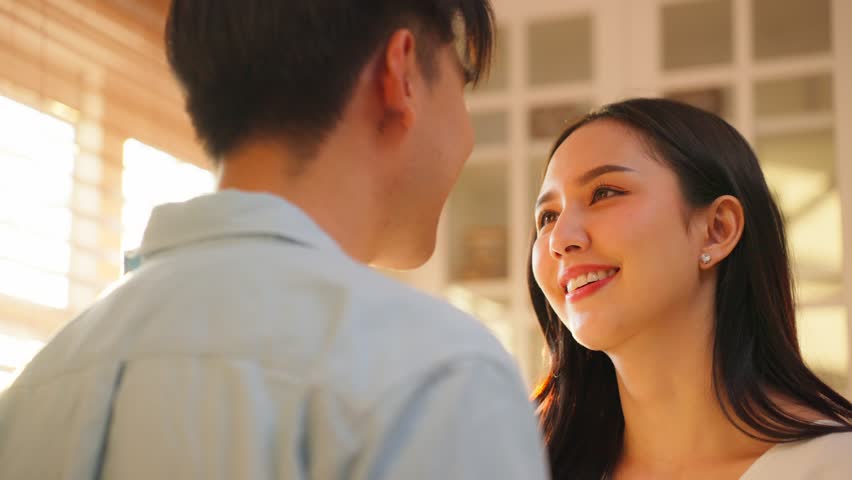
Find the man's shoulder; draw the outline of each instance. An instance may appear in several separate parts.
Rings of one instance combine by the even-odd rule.
[[[493,334],[478,320],[443,300],[418,291],[389,278],[383,278],[379,272],[367,273],[370,286],[381,288],[358,292],[358,304],[337,337],[337,346],[332,349],[333,358],[329,359],[327,374],[334,380],[339,393],[353,397],[354,401],[364,404],[373,403],[400,385],[425,381],[439,371],[451,371],[456,367],[489,369],[501,372],[506,379],[506,386],[515,387],[520,384],[517,367],[509,354]]]
[[[359,314],[352,319],[360,330],[395,339],[395,343],[408,349],[414,349],[430,356],[472,354],[502,359],[508,356],[500,343],[481,321],[452,305],[445,300],[420,291],[376,272],[368,272],[370,287],[358,293],[361,304]]]
[[[228,256],[221,264],[195,255],[173,257],[165,261],[151,262],[125,278],[86,312],[66,327],[45,350],[40,362],[64,369],[96,359],[133,357],[164,352],[194,354],[230,352],[256,358],[268,368],[290,368],[293,364],[313,364],[330,375],[343,375],[378,389],[397,377],[425,371],[448,362],[476,359],[512,369],[513,361],[497,339],[480,322],[441,299],[425,294],[370,268],[344,258],[322,259],[308,251],[300,255],[278,255],[264,245],[239,258]]]

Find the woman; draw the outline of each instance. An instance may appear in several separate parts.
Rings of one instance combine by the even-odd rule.
[[[852,479],[852,404],[818,379],[802,362],[796,337],[793,289],[782,217],[770,193],[754,153],[735,129],[714,115],[683,104],[659,99],[635,99],[607,106],[577,122],[561,135],[552,151],[537,204],[529,275],[531,298],[551,355],[551,373],[535,393],[555,479],[647,478],[778,479]]]

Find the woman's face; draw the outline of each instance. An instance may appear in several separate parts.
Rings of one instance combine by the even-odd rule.
[[[552,157],[544,179],[535,213],[537,234],[532,253],[533,275],[552,307],[577,341],[589,349],[610,351],[639,335],[651,335],[673,325],[687,309],[699,286],[699,260],[703,239],[699,228],[690,228],[693,215],[686,205],[674,172],[655,158],[638,133],[621,123],[607,119],[595,121],[578,129],[565,140]]]

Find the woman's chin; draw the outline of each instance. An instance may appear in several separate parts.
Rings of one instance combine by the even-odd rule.
[[[577,315],[571,315],[567,324],[569,330],[575,340],[581,345],[587,349],[595,351],[606,351],[611,349],[621,341],[623,336],[619,334],[619,330],[614,324],[601,318],[594,318],[597,316],[585,314],[581,316]]]

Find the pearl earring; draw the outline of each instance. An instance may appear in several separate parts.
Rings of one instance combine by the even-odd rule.
[[[706,265],[709,264],[712,258],[710,254],[706,253],[703,253],[700,257],[701,262]]]

